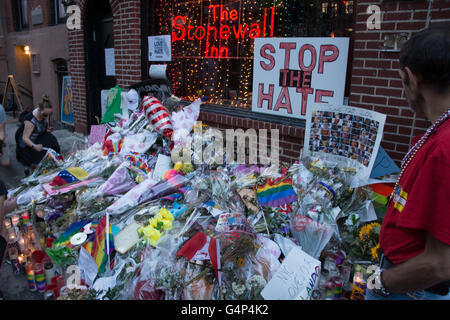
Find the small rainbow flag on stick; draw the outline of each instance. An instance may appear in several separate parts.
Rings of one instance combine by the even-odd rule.
[[[109,258],[114,251],[114,240],[112,231],[112,227],[108,220],[109,220],[106,214],[99,223],[96,228],[94,233],[90,236],[88,243],[84,247],[87,251],[94,259],[96,262],[98,267],[98,271],[100,274],[105,273]]]

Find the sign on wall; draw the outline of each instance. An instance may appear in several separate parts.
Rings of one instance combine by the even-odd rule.
[[[149,59],[149,61],[161,62],[164,61],[172,61],[171,52],[171,35],[162,35],[160,36],[152,36],[148,37]]]
[[[61,108],[61,122],[62,122],[69,125],[74,125],[74,115],[72,95],[72,90],[71,77],[69,76],[64,76],[62,82]]]
[[[263,113],[302,119],[306,119],[308,107],[318,103],[343,104],[345,91],[349,44],[349,38],[255,38],[254,56],[253,98],[252,107],[253,112]]]

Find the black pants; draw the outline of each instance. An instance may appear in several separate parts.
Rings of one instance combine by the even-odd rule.
[[[36,165],[40,163],[46,154],[46,151],[38,152],[31,148],[27,146],[25,148],[21,148],[19,143],[16,148],[16,152],[17,160],[26,166]],[[56,137],[50,133],[45,133],[37,138],[35,144],[37,145],[42,144],[46,148],[50,148],[54,150],[58,153],[60,153],[60,147]]]

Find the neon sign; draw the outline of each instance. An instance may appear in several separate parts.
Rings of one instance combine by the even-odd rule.
[[[246,41],[250,39],[270,37],[274,37],[275,7],[269,8],[264,8],[264,15],[261,22],[245,23],[240,23],[241,11],[234,9],[230,10],[221,5],[209,5],[208,26],[196,25],[196,21],[194,21],[187,16],[177,15],[172,21],[172,43],[184,41],[206,41],[206,45],[204,55],[207,58],[230,58],[230,42],[237,42],[238,45],[241,41]]]

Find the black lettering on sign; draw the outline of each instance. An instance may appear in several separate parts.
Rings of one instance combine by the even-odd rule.
[[[172,96],[173,92],[169,81],[161,79],[150,79],[130,86],[130,89],[133,89],[137,91],[141,98],[141,99],[148,95],[156,97],[160,102],[165,103],[163,102]]]
[[[279,86],[285,88],[285,87],[302,88],[311,88],[312,77],[312,73],[308,71],[283,69],[280,71]]]

